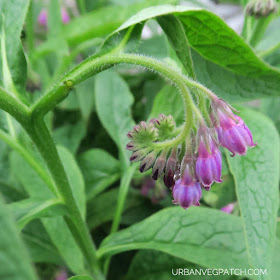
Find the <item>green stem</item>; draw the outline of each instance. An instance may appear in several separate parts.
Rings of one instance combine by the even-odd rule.
[[[123,211],[124,206],[128,191],[133,175],[137,167],[137,165],[131,165],[126,171],[122,177],[119,192],[117,202],[117,206],[111,229],[111,233],[113,233],[117,231],[120,223],[121,215]]]
[[[253,29],[250,35],[247,40],[249,44],[253,47],[255,47],[259,42],[261,40],[264,33],[267,27],[270,22],[272,17],[270,16],[271,17],[267,17],[256,19],[254,25]]]
[[[72,193],[70,184],[69,183],[63,166],[60,159],[54,143],[48,130],[42,118],[38,118],[24,127],[40,152],[46,163],[50,172],[52,175],[57,187],[59,193],[69,212],[69,217],[65,217],[67,223],[74,237],[84,253],[90,266],[92,272],[96,279],[104,279],[98,266],[95,247],[92,240],[85,223],[82,217]]]
[[[129,167],[124,174],[121,180],[121,182],[119,190],[117,202],[117,206],[111,229],[111,233],[110,234],[117,232],[120,223],[121,217],[124,207],[130,184],[131,181],[134,173],[137,167],[138,166],[134,164]],[[111,258],[110,257],[105,260],[104,269],[105,276],[107,274],[109,267]]]
[[[57,191],[53,181],[52,180],[49,175],[45,170],[29,152],[16,140],[12,137],[0,129],[0,138],[4,141],[12,148],[20,154],[29,164],[36,172],[46,184],[55,195],[59,198],[60,198]]]

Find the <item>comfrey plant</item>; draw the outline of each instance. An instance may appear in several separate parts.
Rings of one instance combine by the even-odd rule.
[[[236,154],[245,155],[248,148],[256,145],[253,141],[252,135],[249,129],[241,118],[232,112],[233,108],[223,100],[219,98],[208,89],[184,76],[186,86],[185,90],[186,116],[185,124],[180,127],[176,127],[173,117],[161,114],[158,119],[152,119],[147,123],[143,121],[134,127],[127,135],[131,141],[127,144],[126,148],[133,152],[130,158],[131,162],[141,161],[139,171],[144,172],[152,168],[152,179],[157,180],[163,173],[165,185],[172,190],[174,199],[173,202],[186,209],[192,205],[200,206],[199,202],[202,192],[201,188],[209,191],[213,182],[222,183],[222,158],[219,146],[226,148],[232,153],[232,157]],[[196,105],[190,95],[192,91],[200,94],[199,106]]]
[[[60,1],[0,0],[0,172],[0,279],[24,280],[53,279],[59,277],[80,280],[152,279],[156,270],[158,279],[169,279],[172,267],[211,268],[232,268],[268,271],[269,276],[256,275],[257,280],[278,280],[278,262],[279,242],[275,242],[279,203],[279,133],[279,97],[280,79],[279,44],[266,47],[278,37],[267,40],[266,30],[279,30],[279,22],[275,13],[278,3],[268,0],[241,1],[244,8],[244,29],[241,36],[231,29],[220,17],[204,9],[174,5],[180,2],[176,0],[156,0],[122,1],[122,6],[116,5],[117,1],[96,1],[84,0],[65,2],[71,18],[61,8]],[[152,38],[142,38],[144,26],[150,29]],[[167,196],[171,190],[175,207]],[[240,280],[245,280],[246,275],[237,275]]]

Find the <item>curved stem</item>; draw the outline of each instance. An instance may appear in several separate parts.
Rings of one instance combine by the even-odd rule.
[[[134,54],[119,54],[117,55],[106,55],[98,57],[92,57],[86,60],[76,67],[65,76],[44,96],[35,103],[31,108],[32,114],[35,116],[39,115],[43,116],[49,111],[53,109],[59,102],[66,98],[73,86],[98,73],[114,66],[117,64],[122,64],[124,63],[142,66],[157,72],[173,83],[175,83],[179,89],[184,99],[189,102],[194,106],[189,92],[186,86],[186,81],[192,82],[193,85],[196,84],[180,73],[170,67],[169,66],[151,58]]]

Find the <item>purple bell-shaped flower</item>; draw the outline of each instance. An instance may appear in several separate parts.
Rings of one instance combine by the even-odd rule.
[[[182,177],[176,181],[174,186],[173,189],[173,199],[174,197],[173,203],[175,204],[179,204],[182,208],[186,209],[193,205],[198,206],[200,205],[199,201],[201,197],[202,193],[202,190],[200,185],[192,174],[191,170],[189,165],[187,165],[184,171],[184,173]]]
[[[221,176],[222,164],[222,160],[221,153],[216,143],[215,144],[210,135],[206,135],[208,142],[206,144],[202,136],[201,137],[199,143],[198,153],[198,157],[196,163],[196,176],[198,180],[203,186],[206,190],[210,190],[211,185],[215,182],[220,183],[222,182]],[[206,148],[208,144],[208,149]]]
[[[233,157],[236,153],[240,155],[245,155],[247,151],[248,147],[253,147],[257,145],[253,141],[252,135],[248,127],[245,125],[243,120],[238,116],[234,114],[236,121],[222,112],[218,111],[219,122],[220,126],[216,125],[216,130],[218,135],[218,139],[220,143],[220,145],[228,149],[232,154]]]

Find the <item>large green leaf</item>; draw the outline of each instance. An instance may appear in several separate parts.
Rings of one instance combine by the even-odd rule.
[[[16,225],[12,216],[7,207],[3,202],[0,196],[0,225],[1,229],[0,238],[0,278],[7,280],[33,280],[37,279],[31,265],[29,257],[24,246],[17,230]]]
[[[78,162],[85,179],[86,188],[87,194],[87,200],[90,200],[100,192],[101,192],[108,187],[114,182],[119,179],[120,175],[120,162],[104,150],[100,149],[91,149],[82,154],[78,158]]]
[[[163,4],[176,4],[178,0],[147,0],[139,3],[123,6],[113,6],[105,7],[95,10],[90,13],[84,15],[73,20],[67,25],[64,28],[63,34],[70,45],[75,45],[84,41],[91,39],[95,37],[102,37],[112,32],[117,28],[125,21],[130,17],[141,10],[148,7]]]
[[[29,4],[29,0],[12,0],[8,1],[0,1],[0,5],[1,17],[3,14],[3,18],[0,20],[4,26],[4,31],[6,35],[5,43],[7,55],[7,62],[11,75],[13,82],[18,90],[23,92],[25,91],[25,87],[27,75],[26,59],[25,58],[21,42],[21,34],[24,22],[27,12]]]
[[[111,137],[115,142],[119,149],[120,153],[120,158],[126,166],[129,164],[129,152],[125,148],[128,139],[126,135],[128,131],[132,129],[134,122],[132,119],[131,108],[133,101],[133,96],[130,91],[128,86],[125,82],[119,75],[112,71],[108,71],[100,73],[96,76],[95,85],[96,103],[96,107],[99,118],[101,122]]]
[[[125,280],[134,280],[137,274],[137,280],[158,280],[156,279],[165,280],[176,279],[181,280],[185,280],[192,277],[197,280],[201,280],[218,279],[219,276],[215,275],[207,275],[191,274],[193,269],[193,274],[195,270],[206,269],[202,267],[188,262],[187,262],[182,259],[174,257],[164,253],[156,251],[144,250],[140,250],[135,256],[129,268],[128,274],[126,276]],[[231,276],[223,275],[223,280],[236,279],[236,276]],[[177,269],[185,269],[186,275],[180,275]],[[189,276],[186,274],[190,272]]]
[[[275,127],[271,121],[262,114],[246,109],[241,115],[245,122],[250,128],[253,134],[254,140],[258,142],[257,146],[249,150],[246,156],[230,158],[228,154],[228,162],[236,184],[236,190],[241,212],[241,214],[245,229],[245,233],[249,259],[250,264],[255,268],[269,269],[271,265],[276,229],[277,214],[279,205],[279,136]],[[260,275],[258,279],[270,279]]]
[[[163,6],[151,7],[143,10],[129,19],[125,23],[109,36],[107,40],[110,40],[119,33],[123,35],[122,31],[134,25],[141,24],[149,19],[164,16],[171,14],[176,15],[180,21],[185,31],[189,43],[193,50],[193,60],[197,76],[197,80],[214,90],[220,96],[225,97],[231,100],[250,99],[262,96],[270,96],[279,94],[280,78],[280,73],[277,69],[270,66],[257,57],[251,47],[247,45],[243,39],[228,26],[220,18],[209,11],[181,6],[161,5]],[[178,48],[178,44],[173,44],[177,53],[183,64],[186,64],[186,57],[182,56],[182,52]],[[187,45],[185,41],[185,47],[187,51]],[[169,35],[171,30],[167,30]]]
[[[68,266],[74,273],[84,273],[84,264],[83,255],[76,243],[66,223],[62,217],[55,217],[53,218],[42,218],[43,224],[53,243]],[[54,198],[54,196],[34,170],[29,166],[23,158],[13,151],[10,157],[12,172],[14,177],[24,188],[30,197],[37,197],[46,200]],[[61,154],[64,160],[64,166],[69,177],[70,181],[71,187],[79,187],[80,178],[79,172],[76,179],[75,174],[76,168],[72,169],[71,167],[73,162],[71,156],[68,158],[68,152],[64,153],[62,150]],[[78,194],[79,190],[77,190],[73,193],[78,195],[76,198],[80,210],[84,211],[83,193]],[[75,185],[77,181],[79,185]],[[70,175],[69,172],[73,172]]]
[[[99,257],[107,255],[111,255],[128,250],[141,249],[149,249],[158,250],[183,259],[203,266],[215,268],[231,268],[233,267],[244,268],[248,267],[245,242],[243,236],[243,230],[241,222],[239,218],[235,216],[229,215],[221,211],[207,208],[195,207],[185,210],[179,207],[171,207],[160,211],[143,221],[108,237],[103,241],[98,252]]]

